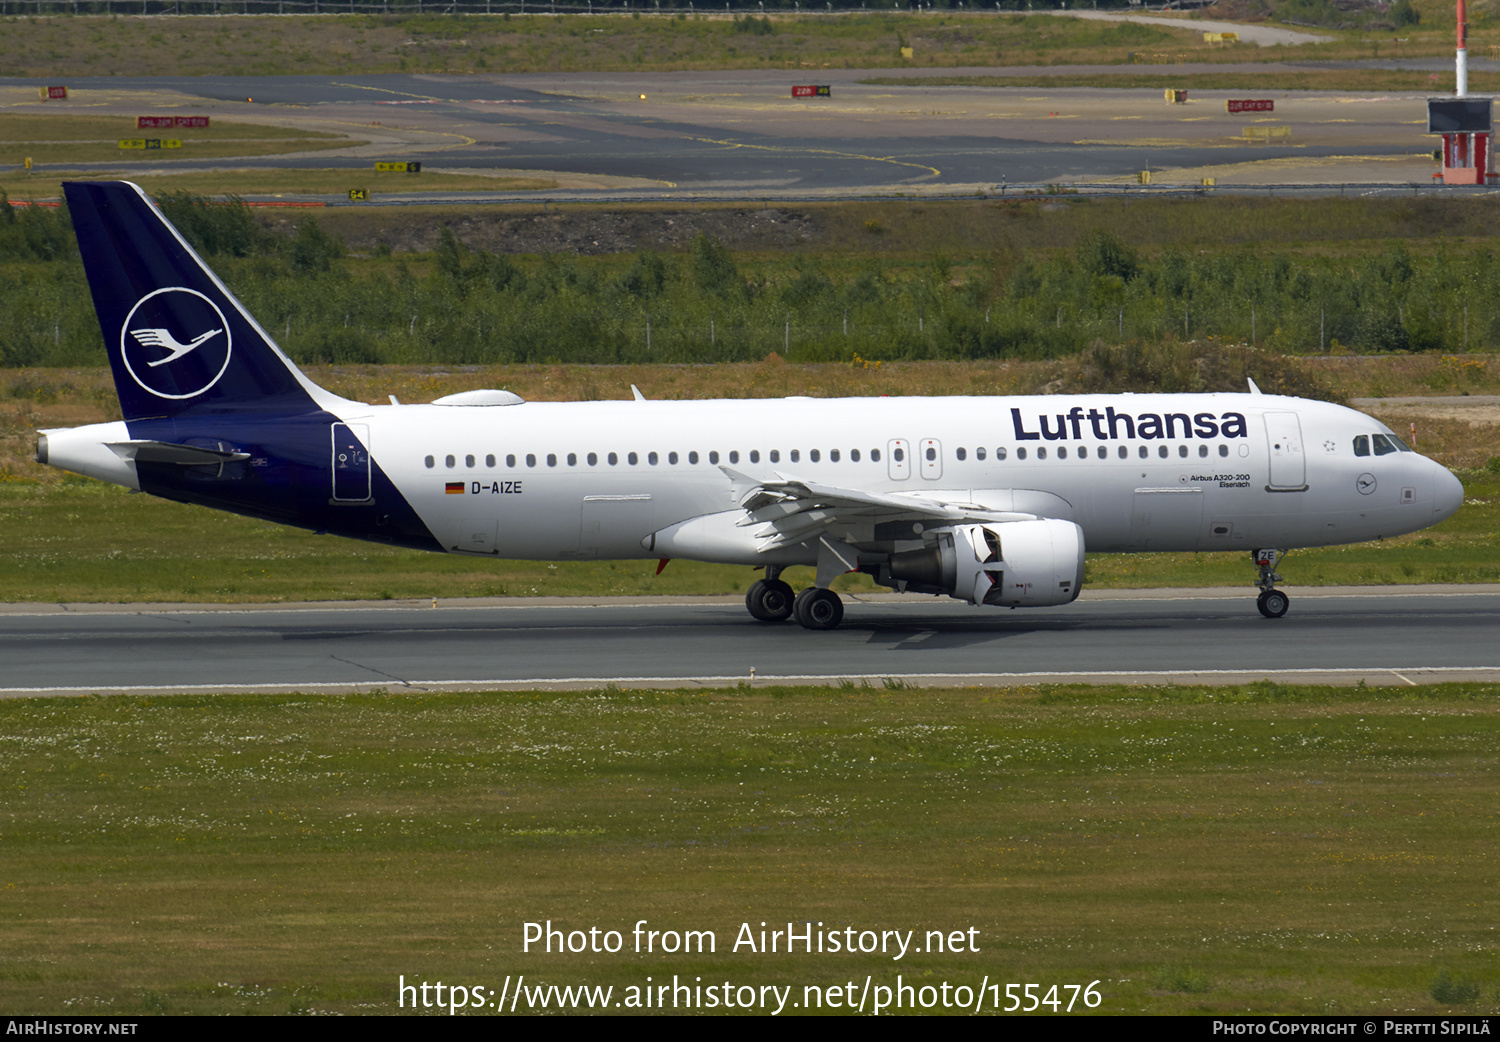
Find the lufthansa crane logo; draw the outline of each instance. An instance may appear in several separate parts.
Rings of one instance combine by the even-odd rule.
[[[142,388],[156,396],[171,399],[186,399],[205,393],[223,376],[232,353],[232,339],[225,316],[209,298],[200,292],[182,287],[168,287],[153,291],[134,305],[120,331],[120,352],[127,371]]]

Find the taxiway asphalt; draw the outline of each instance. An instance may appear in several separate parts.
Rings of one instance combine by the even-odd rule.
[[[70,165],[70,169],[131,174],[233,168],[331,168],[369,171],[378,160],[419,160],[430,170],[543,174],[560,179],[557,191],[520,193],[524,198],[657,197],[835,197],[882,192],[945,193],[988,190],[1005,183],[1131,182],[1145,169],[1161,180],[1195,184],[1213,176],[1221,187],[1275,183],[1429,183],[1433,140],[1425,134],[1425,101],[1421,94],[1196,90],[1195,77],[1237,71],[1266,73],[1338,68],[1328,63],[1286,63],[1236,66],[1182,65],[1162,82],[1189,90],[1186,104],[1166,105],[1160,88],[984,87],[920,82],[940,75],[1025,76],[1121,73],[1121,67],[908,69],[899,85],[867,82],[893,70],[756,70],[736,72],[234,77],[101,77],[70,82],[69,112],[127,117],[170,111],[344,133],[367,143],[341,149],[254,158],[199,160],[191,152],[123,155],[118,161]],[[0,101],[7,112],[48,112],[30,80],[0,80]],[[1228,114],[1225,100],[1251,95],[1275,100],[1274,114]],[[794,100],[789,88],[803,81],[829,85],[831,97]],[[1249,130],[1261,125],[1285,128],[1286,138],[1249,141]]]

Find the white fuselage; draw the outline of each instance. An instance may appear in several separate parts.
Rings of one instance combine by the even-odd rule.
[[[1260,394],[1058,396],[1003,398],[900,398],[530,403],[505,406],[379,406],[342,415],[444,547],[452,551],[533,559],[659,557],[642,544],[651,533],[687,519],[734,510],[750,482],[783,477],[869,492],[902,494],[1072,520],[1083,529],[1089,551],[1218,550],[1327,545],[1368,540],[1418,530],[1450,515],[1461,502],[1462,490],[1448,470],[1411,451],[1355,456],[1355,438],[1389,430],[1360,413],[1331,404]]]

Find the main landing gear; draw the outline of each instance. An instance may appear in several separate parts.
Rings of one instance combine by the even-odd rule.
[[[755,619],[765,622],[781,622],[793,617],[805,628],[817,630],[829,630],[837,628],[843,617],[842,600],[832,590],[810,586],[794,596],[792,588],[779,578],[781,568],[767,568],[767,577],[753,583],[746,595],[746,608]]]
[[[1257,608],[1265,618],[1279,618],[1285,615],[1289,607],[1289,598],[1285,593],[1274,588],[1277,582],[1282,581],[1282,577],[1274,572],[1275,566],[1284,555],[1285,551],[1272,548],[1255,551],[1253,555],[1258,571],[1256,585],[1261,591],[1257,599]]]

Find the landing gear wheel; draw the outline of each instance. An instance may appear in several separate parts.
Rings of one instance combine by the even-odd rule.
[[[1265,618],[1281,618],[1287,613],[1289,606],[1289,599],[1286,594],[1278,590],[1264,590],[1257,599],[1257,608]]]
[[[786,583],[779,580],[758,580],[751,585],[746,597],[746,608],[755,619],[766,622],[781,622],[791,617],[793,613],[794,594],[792,588]]]
[[[794,612],[799,623],[806,628],[816,630],[831,630],[837,628],[842,621],[843,609],[841,600],[838,595],[830,590],[813,587],[804,590],[797,596],[794,606]]]

